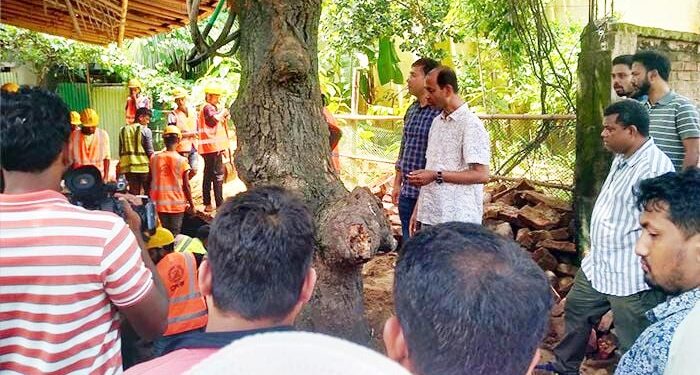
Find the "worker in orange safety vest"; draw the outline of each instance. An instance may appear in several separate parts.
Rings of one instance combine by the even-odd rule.
[[[94,165],[100,172],[104,181],[109,181],[110,163],[110,143],[108,133],[104,130],[98,128],[99,121],[99,117],[96,111],[90,108],[85,108],[80,115],[80,121],[82,125],[79,129],[73,130],[70,137],[69,146],[69,153],[72,165],[75,168],[86,165]],[[72,123],[75,119],[71,118]]]
[[[199,152],[204,159],[203,194],[204,212],[212,212],[214,209],[211,204],[211,190],[213,185],[215,202],[217,208],[223,204],[223,183],[225,170],[223,163],[223,154],[229,147],[229,142],[227,134],[226,124],[230,116],[229,111],[225,108],[219,109],[218,104],[223,91],[221,87],[215,84],[211,84],[205,87],[205,97],[206,103],[199,114],[198,121],[199,134],[200,138],[199,145]]]
[[[127,86],[129,90],[129,95],[127,99],[125,107],[126,115],[126,124],[130,124],[134,123],[137,109],[141,108],[145,108],[152,109],[152,106],[149,97],[145,95],[142,95],[142,86],[141,82],[137,79],[133,78],[128,81]]]
[[[198,163],[198,140],[199,136],[197,126],[197,114],[195,109],[187,104],[187,91],[183,88],[177,88],[173,90],[173,95],[176,107],[168,116],[168,125],[175,125],[180,129],[182,137],[180,142],[177,148],[177,152],[181,155],[187,158],[190,165],[190,179],[196,175]]]
[[[176,150],[181,138],[180,128],[173,125],[167,125],[163,134],[163,141],[167,150],[155,154],[150,161],[151,181],[150,196],[156,207],[157,212],[163,226],[171,231],[174,235],[178,235],[181,229],[184,213],[194,211],[194,205],[189,182],[189,173],[190,167],[186,158],[180,155]]]
[[[206,325],[208,316],[206,303],[200,292],[198,284],[198,274],[195,257],[191,252],[174,252],[174,235],[164,227],[158,227],[154,235],[150,237],[147,246],[150,256],[157,265],[157,271],[163,283],[169,298],[168,324],[165,332],[154,343],[154,354],[158,357],[171,341],[175,340],[182,334],[195,330],[202,330]]]

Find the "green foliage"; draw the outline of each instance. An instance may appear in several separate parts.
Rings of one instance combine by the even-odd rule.
[[[0,59],[3,61],[17,63],[18,65],[25,64],[33,68],[40,78],[40,82],[45,82],[50,71],[56,74],[65,72],[79,79],[84,79],[84,74],[81,70],[85,68],[87,63],[94,62],[103,50],[99,47],[68,40],[63,38],[50,36],[15,27],[0,24]]]

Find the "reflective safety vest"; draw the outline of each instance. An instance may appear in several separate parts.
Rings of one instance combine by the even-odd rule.
[[[156,211],[166,213],[178,213],[185,212],[187,203],[183,187],[183,173],[190,169],[189,164],[187,159],[176,152],[168,151],[164,151],[155,154],[150,161],[151,183],[150,196],[156,206]]]
[[[125,108],[126,112],[126,123],[131,124],[135,122],[135,116],[137,108],[151,108],[150,100],[147,96],[139,94],[135,101],[130,95],[127,100]]]
[[[176,109],[172,111],[176,121],[175,125],[181,130],[182,138],[177,148],[177,151],[183,153],[189,153],[192,149],[193,145],[197,150],[198,146],[198,142],[196,138],[187,138],[186,135],[191,134],[198,135],[196,112],[193,108],[188,108],[189,117],[182,111]]]
[[[157,265],[157,270],[169,296],[168,325],[162,336],[168,336],[201,328],[206,326],[208,316],[206,303],[198,288],[196,260],[193,254],[188,252],[173,252],[162,258]]]
[[[121,173],[149,173],[149,158],[143,146],[142,126],[139,124],[125,125],[120,129],[119,143],[120,165],[119,165]]]
[[[198,124],[200,140],[198,149],[200,154],[205,154],[222,151],[229,148],[229,143],[225,127],[224,129],[225,123],[221,121],[217,121],[216,126],[212,127],[207,125],[205,119],[205,109],[212,104],[206,104],[204,108],[200,111],[198,118]]]
[[[178,240],[176,237],[175,252],[184,252],[186,251],[195,254],[199,254],[206,255],[207,252],[201,240],[180,234],[179,237],[182,237]]]
[[[87,144],[85,135],[78,128],[71,133],[69,147],[71,160],[73,167],[78,167],[86,165],[94,165],[99,171],[104,179],[106,173],[110,171],[104,171],[104,160],[108,158],[109,144],[109,137],[107,132],[102,129],[96,129],[91,143]]]

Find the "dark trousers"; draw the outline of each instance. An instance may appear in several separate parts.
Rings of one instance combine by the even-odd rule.
[[[636,339],[650,323],[643,314],[665,300],[665,296],[662,292],[655,290],[649,290],[623,297],[604,294],[594,289],[582,270],[579,270],[575,277],[573,286],[566,299],[565,312],[565,334],[563,339],[554,349],[556,360],[554,365],[558,373],[569,375],[579,374],[579,368],[583,360],[587,343],[593,327],[609,309],[613,311],[616,337],[618,337],[620,350],[624,353],[629,349]]]
[[[134,195],[138,195],[142,194],[142,190],[144,195],[149,195],[150,189],[150,182],[149,173],[133,173],[129,172],[125,173],[125,177],[128,183],[128,192]]]
[[[184,212],[180,213],[163,213],[159,212],[158,214],[162,227],[167,229],[175,236],[180,234],[184,216]]]
[[[219,207],[223,204],[223,191],[224,169],[222,158],[222,152],[215,152],[213,153],[202,154],[204,161],[203,191],[202,193],[204,205],[211,205],[211,190],[213,184],[214,195],[216,206]]]
[[[410,219],[416,204],[418,198],[414,198],[406,197],[400,194],[398,205],[399,217],[401,222],[402,236],[402,246],[410,238],[409,229]]]

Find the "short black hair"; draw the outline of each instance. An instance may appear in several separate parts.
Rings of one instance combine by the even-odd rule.
[[[394,287],[394,297],[397,317],[402,328],[410,359],[420,375],[507,374],[525,374],[540,343],[544,337],[552,302],[550,286],[544,273],[516,243],[499,236],[479,225],[468,223],[450,222],[433,226],[420,232],[406,243],[396,265]]]
[[[642,50],[633,55],[633,61],[642,64],[648,72],[649,71],[656,70],[661,78],[665,81],[669,80],[671,69],[671,63],[668,57],[658,51],[652,50]]]
[[[135,117],[136,121],[142,116],[147,116],[152,117],[152,112],[149,108],[143,107],[139,108],[138,108],[135,113]]]
[[[424,75],[426,75],[431,71],[439,66],[439,62],[430,58],[420,58],[414,62],[411,66],[412,67],[421,67],[422,71],[423,71]]]
[[[311,213],[302,201],[294,194],[280,187],[259,187],[239,194],[229,200],[219,209],[211,227],[207,249],[212,271],[212,291],[214,304],[223,311],[233,312],[250,321],[264,318],[281,319],[288,315],[297,303],[305,277],[310,268],[315,246],[314,229]]]
[[[689,237],[700,233],[700,169],[692,167],[680,172],[669,172],[659,176],[641,181],[635,193],[639,209],[648,211],[662,209],[666,204],[669,220],[685,234]]]
[[[612,65],[625,65],[629,67],[630,68],[632,67],[633,59],[633,55],[629,54],[623,54],[625,55],[620,55],[615,57],[612,61]]]
[[[440,65],[433,70],[437,71],[437,83],[440,88],[444,88],[446,85],[450,85],[455,93],[458,93],[459,89],[458,85],[457,78],[455,71],[449,67]]]
[[[209,238],[210,230],[211,226],[208,224],[204,224],[197,229],[196,236],[200,241],[205,241]]]
[[[8,171],[13,171],[37,173],[44,171],[55,161],[68,142],[71,130],[69,115],[69,109],[60,97],[53,93],[40,88],[23,86],[17,93],[8,93],[3,91],[0,95],[0,161],[2,168]]]
[[[168,134],[162,136],[163,141],[165,146],[171,146],[176,144],[179,142],[180,138],[177,134]]]
[[[648,110],[638,101],[630,99],[624,99],[611,104],[604,109],[604,116],[617,115],[616,123],[626,128],[627,127],[633,125],[637,128],[638,132],[645,137],[649,137],[649,128],[650,120]]]

